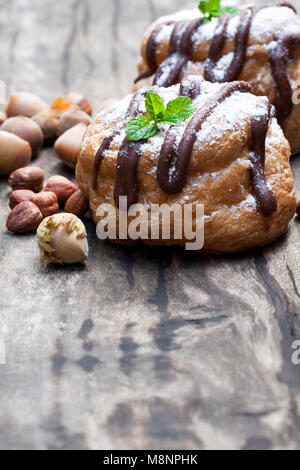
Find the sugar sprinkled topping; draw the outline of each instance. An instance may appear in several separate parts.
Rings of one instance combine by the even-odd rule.
[[[243,93],[236,91],[217,106],[202,126],[194,146],[195,152],[200,152],[208,145],[218,144],[224,137],[229,138],[231,133],[245,127],[251,118],[265,113],[266,105],[266,98],[256,96],[250,93]],[[120,146],[125,136],[126,114],[133,95],[129,95],[106,110],[100,112],[94,123],[94,133],[95,139],[89,139],[96,154],[99,147],[99,134],[108,135],[116,126],[120,126],[120,131],[114,138],[114,146]],[[169,128],[169,125],[160,125],[160,132],[141,144],[141,152],[146,153],[153,161],[153,165],[147,174],[156,174],[158,159],[165,136]],[[223,88],[222,84],[206,82],[201,78],[194,76],[193,79],[201,81],[201,94],[193,101],[196,109],[201,110],[210,98],[212,99],[216,92]],[[284,138],[282,131],[274,117],[270,121],[270,131],[266,140],[266,151],[271,159],[276,158],[276,148]],[[175,85],[168,88],[151,87],[151,91],[160,95],[166,105],[171,100],[176,98],[179,94],[180,85]],[[256,208],[256,200],[249,193],[246,198],[235,206],[231,206],[230,211],[236,211],[243,206],[251,209]],[[143,88],[135,95],[139,114],[145,113],[145,93],[149,88]],[[176,127],[177,133],[176,145],[178,145],[188,124],[192,117]],[[237,158],[234,163],[249,169],[251,165],[250,158]],[[220,171],[201,174],[200,179],[217,178]],[[105,154],[115,156],[115,151],[107,150]]]
[[[300,23],[299,17],[289,8],[284,6],[280,7],[275,4],[261,10],[256,14],[253,20],[250,31],[250,37],[263,44],[272,41],[275,34],[283,31],[288,34],[294,34],[299,33]],[[218,23],[218,18],[212,18],[211,21],[200,26],[194,33],[192,39],[195,46],[204,42],[202,41],[211,41],[216,31]],[[169,22],[177,22],[183,20],[190,20],[203,16],[197,8],[192,10],[183,10],[171,15],[162,17],[152,24],[151,31],[159,24]],[[237,31],[239,20],[239,16],[232,16],[228,22],[227,31],[228,40],[233,39]],[[158,42],[165,40],[169,40],[172,32],[173,26],[169,25],[163,27],[158,36]]]
[[[200,150],[204,145],[211,144],[220,140],[231,131],[235,131],[248,122],[253,115],[259,116],[265,112],[266,97],[258,97],[250,93],[243,93],[236,91],[232,95],[217,106],[213,112],[203,124],[202,128],[195,143],[195,149]],[[121,143],[125,135],[126,114],[128,107],[133,95],[129,95],[118,103],[114,104],[107,110],[100,112],[96,119],[94,126],[94,130],[103,134],[103,127],[105,128],[104,135],[107,135],[115,125],[121,123],[122,128],[122,132],[116,136],[114,142]],[[201,109],[210,98],[224,86],[217,83],[206,82],[196,76],[192,78],[203,81],[201,85],[202,92],[194,101],[195,109]],[[169,127],[168,125],[160,125],[160,132],[152,137],[142,144],[141,149],[157,157],[160,152],[162,144]],[[175,85],[168,88],[160,88],[156,86],[151,86],[151,91],[160,95],[166,105],[171,100],[176,98],[179,94],[179,89],[180,85]],[[271,147],[279,142],[283,138],[283,134],[277,123],[276,118],[270,121],[274,143],[267,139],[267,145]],[[149,88],[142,88],[137,95],[138,111],[139,114],[145,113],[145,99],[143,93]],[[193,118],[191,117],[176,127],[177,131],[177,142],[178,144],[188,123]],[[215,129],[212,136],[211,129]]]

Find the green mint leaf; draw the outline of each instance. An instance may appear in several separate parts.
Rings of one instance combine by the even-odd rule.
[[[224,13],[228,13],[232,15],[233,16],[239,15],[241,11],[238,7],[232,6],[225,7],[221,8],[220,5],[220,0],[209,0],[207,1],[200,1],[199,5],[199,9],[204,16],[204,19],[203,19],[205,23],[209,22],[213,19],[211,18],[216,18],[220,16]]]
[[[220,6],[221,0],[209,0],[208,2],[210,6],[210,10],[212,11],[216,11],[220,9]]]
[[[220,9],[220,14],[228,12],[226,13],[228,13],[232,15],[232,16],[236,16],[240,14],[241,12],[241,10],[237,7],[233,6],[229,6]]]
[[[146,116],[140,116],[131,119],[127,122],[125,130],[126,134],[129,141],[137,141],[149,138],[154,135],[158,132],[158,127],[156,123],[151,123],[150,119]]]
[[[195,112],[195,108],[193,104],[191,98],[187,97],[180,96],[173,100],[168,103],[167,105],[165,122],[175,125],[179,124],[183,121],[187,119]]]
[[[200,11],[204,14],[202,15],[204,15],[210,12],[210,5],[208,1],[200,1],[199,6]]]
[[[142,115],[131,119],[127,122],[125,130],[128,140],[133,141],[146,140],[159,132],[158,123],[168,124],[172,126],[178,125],[182,122],[187,119],[195,112],[195,108],[190,98],[181,96],[169,102],[166,109],[162,100],[159,96],[152,92],[148,92],[146,98],[146,108],[148,112],[147,116]]]
[[[160,96],[152,92],[148,92],[146,96],[146,99],[145,104],[147,113],[150,120],[157,121],[159,122],[159,117],[161,120],[161,116],[165,115],[165,108],[164,103]]]

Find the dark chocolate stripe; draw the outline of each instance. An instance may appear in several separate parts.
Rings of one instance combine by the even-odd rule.
[[[122,196],[127,196],[127,203],[128,207],[134,204],[138,199],[137,169],[141,153],[141,145],[146,141],[132,142],[125,138],[118,154],[116,170],[116,179],[114,195],[114,200],[117,207],[119,207],[119,198]],[[201,90],[200,79],[196,81],[192,79],[186,79],[180,88],[180,92],[183,91],[183,96],[193,96],[194,98],[200,94]],[[129,113],[131,117],[137,105],[136,104],[136,99],[131,106]]]
[[[169,55],[171,55],[175,53],[179,50],[180,44],[184,30],[188,26],[189,22],[187,21],[180,21],[175,24],[175,25],[172,32],[169,43]]]
[[[288,74],[287,67],[289,57],[289,53],[291,46],[300,45],[300,34],[298,35],[291,35],[287,36],[282,40],[278,40],[275,48],[270,52],[270,60],[273,78],[276,84],[276,92],[275,105],[277,112],[278,121],[281,122],[289,116],[293,109],[292,95],[293,93]]]
[[[256,14],[262,9],[276,7],[282,7],[291,8],[296,14],[296,9],[290,3],[285,2],[277,4],[268,4],[247,9],[242,12],[234,41],[233,59],[227,67],[222,67],[222,76],[220,70],[216,73],[217,64],[222,57],[222,53],[227,37],[227,28],[230,15],[224,14],[219,18],[214,37],[212,39],[204,69],[204,76],[207,81],[223,83],[236,80],[242,71],[245,61],[249,35],[252,22]],[[146,49],[146,59],[150,70],[141,74],[136,81],[154,74],[153,83],[160,86],[168,87],[180,81],[183,69],[191,56],[192,48],[192,36],[203,21],[199,18],[190,22],[183,28],[184,21],[176,22],[170,40],[168,58],[157,68],[155,60],[156,48],[158,44],[157,38],[163,24],[158,25],[151,34]],[[278,39],[277,46],[272,52],[270,58],[273,76],[277,89],[276,105],[279,122],[288,117],[293,108],[291,88],[286,68],[290,46],[298,44],[299,36],[286,36],[282,39]]]
[[[188,97],[192,100],[196,99],[200,94],[201,92],[201,77],[198,77],[197,81],[189,77],[187,77],[181,82],[179,94],[181,96],[186,96]]]
[[[219,17],[217,26],[212,40],[210,45],[207,59],[205,65],[204,72],[204,76],[206,80],[210,81],[214,81],[214,69],[217,63],[220,59],[222,55],[223,48],[225,44],[227,38],[226,31],[230,16],[229,14],[224,14]]]
[[[157,171],[157,178],[159,186],[166,192],[175,193],[180,192],[185,184],[190,160],[195,142],[204,123],[213,112],[216,107],[235,92],[251,92],[251,86],[244,82],[235,82],[224,86],[214,97],[210,97],[203,105],[203,109],[196,112],[189,122],[176,150],[176,140],[178,129],[171,127],[166,135],[160,154]],[[263,215],[270,216],[277,208],[276,196],[266,183],[265,172],[265,143],[270,117],[271,106],[266,100],[266,114],[251,117],[252,146],[250,150],[250,155],[252,166],[250,175],[253,191]],[[131,142],[126,137],[123,141],[118,154],[116,169],[116,180],[114,194],[114,200],[117,207],[119,207],[119,198],[127,195],[127,207],[133,205],[138,199],[137,167],[142,153],[141,147],[145,141]],[[186,78],[180,86],[180,94],[195,99],[201,92],[201,79]],[[94,170],[94,178],[96,182],[100,164],[104,151],[108,149],[112,140],[121,130],[118,125],[114,132],[104,139],[95,159]],[[136,93],[133,97],[125,117],[136,116],[139,112],[139,104],[141,97],[145,97],[146,92]]]
[[[95,190],[97,187],[98,176],[101,162],[103,158],[104,154],[109,148],[114,138],[122,131],[123,125],[118,124],[114,131],[104,138],[100,147],[96,154],[94,161],[93,170],[93,176],[92,185]],[[125,118],[126,120],[130,117],[136,117],[139,113],[139,105],[140,99],[145,98],[147,92],[136,92],[133,96],[126,113]]]
[[[183,35],[180,45],[180,52],[181,54],[186,56],[190,59],[192,53],[192,49],[193,45],[192,38],[194,34],[197,30],[203,23],[203,19],[202,18],[199,18],[192,20],[184,32]]]
[[[244,65],[247,47],[250,28],[254,13],[253,9],[247,9],[241,13],[237,32],[235,37],[234,54],[231,63],[226,67],[222,67],[222,76],[220,77],[215,71],[217,64],[221,57],[223,48],[227,37],[227,27],[230,16],[226,14],[221,16],[219,19],[218,26],[214,37],[211,42],[207,60],[205,64],[204,75],[205,79],[209,81],[222,83],[236,80],[240,74]]]
[[[155,56],[156,54],[156,48],[158,44],[157,39],[161,31],[166,24],[163,23],[158,25],[151,34],[147,43],[146,50],[146,58],[149,69],[154,73],[157,67],[156,62]]]
[[[204,22],[200,17],[188,23],[183,32],[181,38],[178,38],[178,32],[182,30],[182,21],[179,26],[175,24],[171,38],[172,39],[170,51],[173,51],[169,56],[158,68],[154,76],[153,84],[163,87],[169,87],[179,82],[184,67],[191,57],[192,49],[192,37],[194,33],[200,26]]]
[[[225,86],[212,98],[210,97],[204,105],[202,110],[196,112],[188,124],[183,136],[179,144],[177,152],[175,149],[175,143],[176,135],[174,129],[170,128],[167,134],[161,150],[157,173],[158,185],[164,190],[168,192],[175,193],[180,192],[183,188],[185,184],[189,164],[194,144],[197,138],[197,134],[201,129],[204,123],[213,112],[217,106],[236,91],[245,92],[251,92],[251,86],[244,82],[236,82]],[[175,157],[175,165],[172,164]]]
[[[127,196],[127,208],[137,202],[138,197],[137,174],[137,169],[141,153],[140,149],[141,145],[145,141],[131,142],[126,137],[122,144],[117,158],[115,187],[114,194],[114,200],[117,207],[119,207],[119,197],[123,196]]]
[[[188,61],[188,57],[178,54],[173,54],[166,59],[158,69],[154,77],[153,83],[158,86],[163,87],[169,87],[179,82],[182,71],[184,67]]]
[[[155,29],[151,33],[147,42],[145,56],[149,69],[143,72],[135,79],[134,83],[135,83],[154,74],[157,68],[156,59],[156,50],[158,43],[158,37],[163,27],[167,26],[172,24],[174,22],[168,22],[164,23],[161,23],[157,25]]]
[[[118,133],[119,131],[116,130],[104,138],[99,149],[98,150],[94,159],[93,170],[93,178],[92,183],[93,189],[97,189],[97,183],[99,170],[100,168],[100,164],[103,158],[104,153],[108,150],[114,138]]]
[[[265,144],[270,118],[271,106],[266,98],[266,111],[263,115],[253,116],[251,120],[252,146],[250,150],[250,157],[252,165],[250,172],[250,179],[254,194],[263,215],[267,217],[273,214],[277,209],[277,200],[275,195],[271,188],[267,185],[265,175]]]

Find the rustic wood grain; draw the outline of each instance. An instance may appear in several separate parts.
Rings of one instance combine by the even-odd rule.
[[[14,236],[5,230],[9,189],[3,177],[0,182],[0,288],[1,328],[7,344],[7,364],[0,367],[0,449],[194,449],[300,449],[300,366],[294,366],[291,361],[293,340],[300,339],[300,222],[294,220],[288,233],[270,246],[237,256],[214,257],[191,254],[178,249],[125,248],[98,241],[91,219],[86,220],[90,244],[90,258],[86,267],[53,268],[43,269],[40,264],[34,235]],[[140,39],[145,28],[156,16],[196,5],[194,0],[74,0],[34,2],[30,0],[0,0],[0,50],[1,78],[6,82],[8,93],[17,90],[33,91],[49,101],[68,91],[81,91],[88,95],[96,109],[104,99],[125,94],[130,90],[135,71]],[[71,172],[61,165],[51,149],[45,149],[35,163],[42,166],[48,175],[59,173],[72,177]],[[294,157],[292,164],[297,186],[300,192],[300,160]]]

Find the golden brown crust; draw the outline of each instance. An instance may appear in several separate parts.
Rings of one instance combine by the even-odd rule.
[[[292,10],[285,8],[283,13],[274,9],[265,9],[254,18],[249,38],[245,63],[242,71],[237,80],[245,81],[251,84],[254,94],[268,97],[270,102],[274,104],[276,93],[276,87],[271,71],[269,56],[272,43],[275,39],[285,32],[291,31],[300,33],[300,19]],[[182,79],[191,74],[204,76],[204,64],[207,58],[214,29],[209,27],[206,40],[204,33],[199,40],[194,41],[191,59],[183,71]],[[294,106],[293,112],[282,124],[285,135],[289,142],[293,154],[300,151],[300,104]],[[292,48],[288,67],[288,71],[292,87],[295,91],[299,87],[300,79],[300,46]],[[146,46],[151,33],[159,22],[164,22],[162,18],[149,27],[143,38],[141,48],[141,56],[137,71],[141,73],[148,70],[148,65],[146,59]],[[156,64],[160,65],[169,55],[169,37],[161,40],[156,49]],[[234,50],[234,39],[230,35],[225,44],[223,51],[224,56]],[[151,85],[154,76],[139,81],[135,86],[134,90]],[[194,17],[195,12],[187,10],[177,14],[180,19]],[[270,25],[271,14],[276,15],[276,24],[273,31]],[[264,24],[261,15],[265,15],[266,19]],[[232,18],[230,22],[235,22],[236,18]],[[177,19],[170,15],[169,19]],[[282,19],[278,18],[280,12]],[[218,20],[213,20],[216,25]]]
[[[203,252],[237,252],[253,248],[270,242],[285,232],[296,209],[295,191],[289,162],[290,156],[290,148],[275,118],[270,121],[266,143],[266,175],[268,183],[276,194],[278,205],[277,211],[270,217],[263,216],[252,195],[249,173],[250,164],[249,157],[249,149],[251,137],[251,110],[247,114],[243,109],[253,109],[264,98],[258,98],[247,93],[238,93],[229,98],[214,112],[207,131],[212,138],[205,138],[205,128],[200,132],[191,157],[186,184],[182,192],[175,194],[165,193],[158,185],[156,173],[160,147],[156,136],[149,140],[139,161],[137,178],[139,190],[138,203],[157,204],[204,204],[205,216],[205,239]],[[116,124],[122,121],[123,111],[118,114],[118,108],[122,109],[131,99],[127,97],[123,101],[100,113],[87,130],[76,170],[77,181],[81,190],[89,200],[95,223],[100,222],[95,212],[100,204],[107,203],[114,205],[114,192],[116,172],[116,161],[122,139],[115,139],[101,164],[96,191],[92,186],[93,166],[95,154],[109,129],[114,129]],[[147,245],[184,245],[188,240],[177,240],[171,235],[170,240],[143,240]],[[233,122],[224,118],[230,109],[234,110],[232,116]],[[160,89],[161,94],[170,93],[170,89]],[[179,86],[173,87],[174,95],[178,94]],[[209,85],[215,87],[219,85]]]

